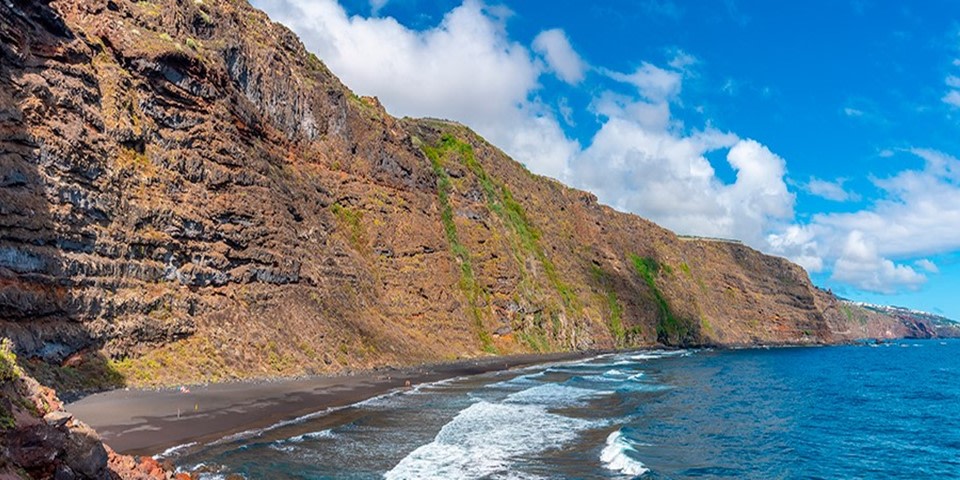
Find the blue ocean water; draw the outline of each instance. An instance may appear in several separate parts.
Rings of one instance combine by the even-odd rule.
[[[379,397],[366,402],[174,453],[171,459],[184,468],[202,467],[212,479],[230,472],[257,479],[475,479],[606,478],[676,479],[687,478],[871,478],[960,478],[960,340],[901,341],[877,346],[852,346],[711,351],[643,351],[603,356],[586,361],[548,365],[446,381]]]

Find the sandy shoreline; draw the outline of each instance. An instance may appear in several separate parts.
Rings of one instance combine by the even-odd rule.
[[[383,369],[342,376],[324,376],[257,382],[241,382],[190,387],[188,394],[175,389],[153,390],[116,390],[92,395],[67,405],[66,409],[98,431],[106,443],[119,452],[127,454],[154,455],[171,447],[192,442],[208,442],[243,431],[267,427],[281,421],[295,418],[328,408],[349,405],[403,387],[408,379],[411,385],[549,362],[588,358],[605,352],[592,351],[494,357],[394,369]]]

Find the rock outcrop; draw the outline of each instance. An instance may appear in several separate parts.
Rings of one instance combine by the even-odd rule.
[[[356,97],[288,30],[244,3],[227,0],[101,0],[41,1],[11,0],[0,3],[0,335],[12,338],[27,367],[43,381],[70,389],[314,373],[499,353],[636,346],[835,342],[852,336],[835,298],[817,290],[801,267],[737,243],[683,238],[644,219],[599,205],[594,196],[535,175],[466,128],[452,122],[391,118],[376,99]]]
[[[8,343],[4,341],[0,345],[0,479],[38,479],[155,480],[189,480],[190,476],[186,474],[175,475],[149,457],[137,458],[117,454],[104,444],[95,431],[63,410],[62,404],[54,392],[23,373],[17,365]]]

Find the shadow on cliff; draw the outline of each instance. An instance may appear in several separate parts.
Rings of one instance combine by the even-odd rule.
[[[703,341],[698,323],[682,315],[675,304],[677,300],[661,289],[662,266],[652,258],[648,258],[657,271],[653,272],[654,285],[648,284],[632,264],[631,253],[627,252],[622,255],[626,260],[619,269],[598,257],[584,267],[583,274],[588,275],[594,288],[607,298],[605,317],[618,347],[633,347],[654,344],[677,347],[687,347],[697,345]]]
[[[89,180],[91,160],[82,149],[73,152],[66,137],[84,127],[68,121],[58,124],[53,131],[36,132],[30,129],[68,101],[51,92],[49,80],[40,75],[46,62],[70,63],[90,60],[71,45],[77,37],[45,2],[16,1],[0,3],[0,335],[12,340],[25,368],[41,382],[66,392],[87,392],[123,386],[123,380],[99,349],[101,341],[84,321],[91,310],[90,301],[74,295],[84,275],[68,255],[83,255],[94,248],[96,238],[90,234],[89,222],[97,220],[76,211],[82,191],[74,185]],[[71,222],[71,228],[64,227],[65,222]]]

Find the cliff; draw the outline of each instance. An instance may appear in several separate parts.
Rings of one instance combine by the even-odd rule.
[[[358,98],[288,31],[245,3],[227,0],[92,0],[51,2],[16,0],[0,4],[0,335],[11,338],[29,370],[43,382],[74,390],[134,385],[317,373],[500,353],[665,345],[818,344],[850,339],[871,328],[853,329],[835,297],[816,289],[800,266],[735,243],[681,237],[648,221],[598,204],[594,196],[533,174],[462,125],[442,121],[391,118],[374,98]]]

